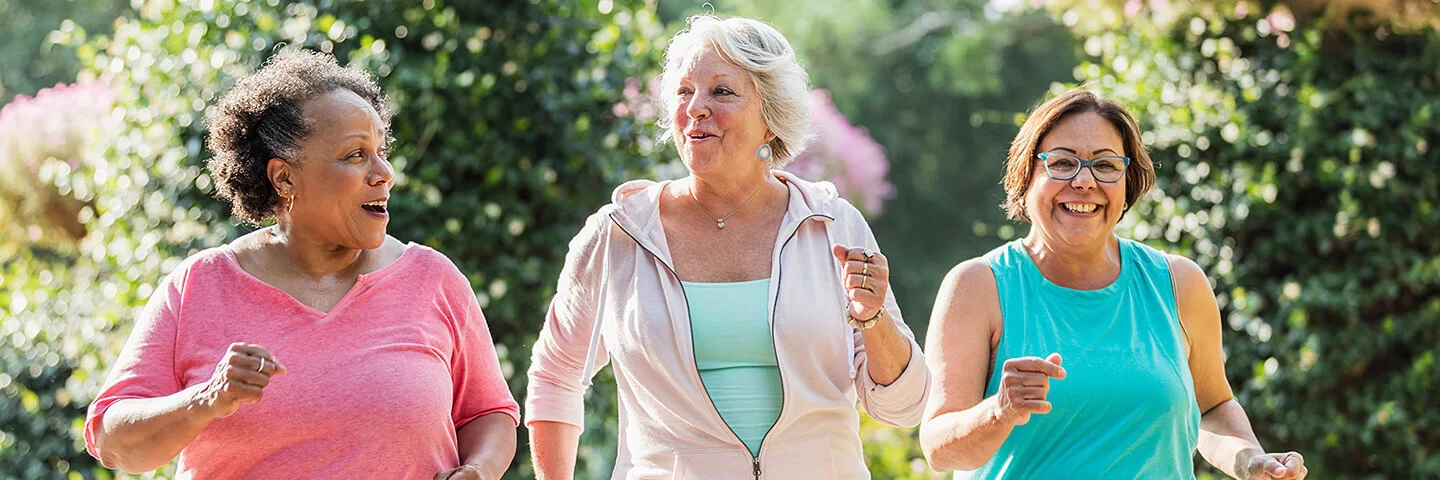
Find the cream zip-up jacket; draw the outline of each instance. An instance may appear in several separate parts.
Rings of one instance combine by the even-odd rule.
[[[846,324],[839,264],[830,251],[833,243],[880,250],[864,218],[826,182],[811,183],[782,171],[773,172],[789,189],[789,204],[774,246],[769,298],[770,323],[781,379],[784,403],[776,424],[762,440],[759,456],[755,458],[721,418],[703,387],[696,365],[685,293],[675,273],[659,216],[659,198],[665,183],[631,180],[615,190],[611,203],[592,216],[572,242],[545,324],[532,352],[525,422],[556,421],[584,428],[584,393],[594,373],[608,363],[613,367],[619,395],[619,451],[612,479],[869,479],[858,431],[857,400],[873,419],[892,426],[913,427],[918,424],[928,395],[929,375],[925,360],[891,295],[887,293],[886,312],[911,342],[909,364],[891,385],[879,385],[869,376],[862,334]],[[718,256],[710,261],[730,261]]]

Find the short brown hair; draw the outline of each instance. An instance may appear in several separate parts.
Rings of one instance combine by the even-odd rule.
[[[1083,88],[1076,88],[1049,100],[1034,109],[1011,144],[1007,158],[1003,183],[1007,198],[1002,205],[1009,219],[1030,222],[1024,203],[1033,173],[1035,156],[1042,140],[1054,126],[1067,116],[1083,113],[1095,113],[1111,122],[1123,138],[1124,155],[1132,159],[1125,174],[1126,196],[1126,212],[1143,195],[1153,187],[1155,179],[1154,166],[1144,147],[1138,125],[1131,113],[1117,102],[1103,98]]]

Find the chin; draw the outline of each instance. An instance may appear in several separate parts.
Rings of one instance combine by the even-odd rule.
[[[382,231],[377,235],[373,235],[362,238],[357,247],[364,250],[373,250],[379,248],[384,245],[387,237],[386,233]]]

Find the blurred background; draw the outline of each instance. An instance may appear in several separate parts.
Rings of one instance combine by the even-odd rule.
[[[612,0],[548,1],[0,0],[0,321],[0,478],[113,478],[83,451],[82,416],[156,282],[185,256],[247,233],[213,197],[201,118],[221,93],[281,45],[319,49],[375,74],[396,105],[391,235],[436,247],[467,273],[486,312],[510,386],[523,403],[529,352],[554,289],[568,240],[623,179],[680,175],[673,146],[657,143],[651,85],[667,40],[693,14],[745,15],[771,22],[793,42],[813,79],[818,139],[790,169],[807,178],[831,180],[865,212],[894,268],[894,289],[910,326],[923,337],[940,280],[952,265],[1026,234],[1026,226],[1003,218],[999,183],[1006,149],[1028,110],[1048,96],[1082,83],[1133,108],[1159,168],[1157,186],[1121,223],[1122,234],[1193,258],[1211,275],[1223,314],[1227,373],[1266,447],[1304,452],[1313,478],[1372,479],[1440,478],[1440,249],[1440,53],[1440,7],[1435,0],[1260,1],[1078,0],[936,0],[640,1]],[[607,478],[615,452],[615,393],[606,369],[589,396],[580,478]],[[927,470],[912,431],[864,425],[868,463],[879,480],[944,478]],[[531,478],[525,430],[509,479]],[[170,478],[173,466],[142,478]]]

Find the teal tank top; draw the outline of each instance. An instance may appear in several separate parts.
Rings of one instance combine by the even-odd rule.
[[[768,317],[769,279],[730,283],[704,283],[682,282],[689,308],[695,357],[702,383],[723,420],[748,448],[753,456],[758,457],[761,442],[778,419],[783,401],[779,370]]]
[[[985,390],[986,398],[998,392],[1001,365],[1008,359],[1025,356],[1043,357],[1058,351],[1068,375],[1064,380],[1051,380],[1052,413],[1032,416],[1027,424],[1015,427],[991,460],[975,472],[958,472],[954,478],[997,479],[1136,479],[1141,478],[1194,479],[1193,457],[1197,447],[1200,417],[1165,253],[1130,240],[1120,238],[1121,270],[1117,280],[1102,289],[1085,291],[1062,287],[1044,278],[1020,240],[1012,241],[984,255],[996,279],[1004,327],[996,353],[995,368]]]

